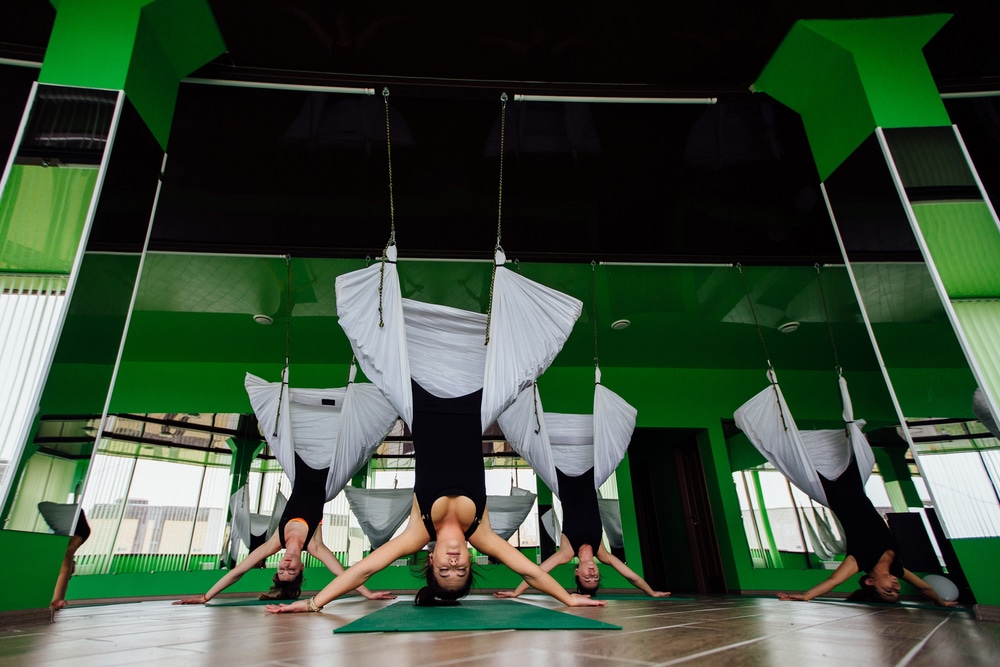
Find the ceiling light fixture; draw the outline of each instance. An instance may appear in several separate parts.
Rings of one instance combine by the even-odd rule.
[[[784,334],[788,334],[797,331],[801,324],[797,321],[790,321],[782,324],[778,326],[778,331]]]
[[[619,331],[627,329],[631,323],[628,319],[620,319],[615,321],[610,325],[613,330]]]
[[[263,325],[269,325],[273,323],[273,319],[267,315],[261,314],[257,314],[253,316],[253,320],[257,323]]]

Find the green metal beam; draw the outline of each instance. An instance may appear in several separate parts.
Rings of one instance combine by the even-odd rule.
[[[166,149],[179,83],[181,79],[225,51],[225,44],[206,0],[50,0],[57,12],[39,79],[43,83],[124,91],[162,147]]]
[[[826,179],[876,128],[927,127],[951,124],[921,49],[950,18],[950,13],[919,16],[848,20],[802,20],[795,23],[753,85],[752,90],[765,93],[801,114],[821,180]]]

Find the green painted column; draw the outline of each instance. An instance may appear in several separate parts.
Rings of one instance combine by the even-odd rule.
[[[952,125],[921,49],[950,18],[949,13],[856,20],[805,20],[795,23],[753,86],[801,114],[834,227],[901,423],[916,419],[971,418],[971,395],[976,386],[983,387],[994,414],[1000,413],[1000,224],[964,147],[960,129]],[[986,534],[961,519],[975,509],[945,484],[936,486],[933,473],[943,454],[909,432],[904,433],[952,542],[962,538],[961,562],[984,563],[1000,552],[1000,536]],[[970,567],[969,582],[980,604],[1000,605],[1000,582],[983,568]],[[893,336],[890,329],[932,323],[942,335],[935,341]],[[894,506],[917,502],[900,475]],[[885,260],[880,264],[870,257],[895,252],[922,257],[923,262]],[[899,461],[889,460],[883,472],[898,472]],[[920,358],[927,366],[914,373],[912,358]]]
[[[99,415],[103,413],[142,256],[181,79],[223,52],[225,47],[207,0],[52,0],[56,15],[39,78],[27,101],[15,143],[0,180],[0,273],[18,277],[60,276],[65,285],[59,310],[53,318],[57,333],[39,357],[38,373],[20,381],[0,377],[0,383],[10,381],[29,408],[8,433],[0,433],[0,439],[14,443],[11,472],[0,485],[0,502],[9,507],[6,490],[18,486],[13,471],[22,469],[36,406],[44,412],[52,394],[45,389],[54,366],[91,367],[103,382],[81,379],[79,385],[62,383],[58,390],[77,399],[73,414]],[[110,217],[103,210],[134,215],[135,226],[119,234],[125,254],[90,252],[90,233]],[[95,318],[113,320],[109,339],[87,349],[72,345],[74,322]],[[127,170],[143,185],[135,187],[128,202],[101,199],[105,181],[115,179],[116,170]],[[44,605],[51,593],[51,586],[25,590],[16,583],[7,597],[17,609]],[[84,297],[109,273],[116,278],[96,302]],[[114,158],[116,141],[132,148],[130,163],[118,165]],[[21,544],[16,536],[0,530],[0,553]],[[21,343],[25,350],[44,338],[40,329]],[[31,286],[13,294],[31,294]],[[54,582],[58,567],[50,571]],[[68,138],[53,142],[51,136]],[[53,557],[61,562],[61,551]]]
[[[641,576],[645,576],[642,564],[640,541],[636,516],[635,500],[631,477],[631,470],[627,452],[622,461],[616,469],[615,474],[619,498],[619,509],[621,520],[624,548],[629,566]]]
[[[161,145],[166,148],[180,80],[225,51],[225,46],[207,0],[50,0],[57,12],[38,82],[98,89],[123,90]]]

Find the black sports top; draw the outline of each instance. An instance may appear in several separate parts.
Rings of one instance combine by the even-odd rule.
[[[91,536],[91,529],[87,521],[86,516],[82,508],[81,507],[73,535],[81,538],[84,542]]]
[[[581,547],[589,544],[596,554],[601,545],[603,534],[597,494],[594,484],[594,469],[590,468],[587,472],[575,477],[568,476],[557,468],[556,472],[563,517],[562,533],[566,536],[577,556]]]
[[[831,481],[820,475],[820,479],[827,497],[830,509],[835,513],[843,528],[847,542],[846,553],[855,557],[860,571],[867,573],[876,565],[886,551],[892,550],[895,555],[889,569],[890,573],[897,577],[903,577],[903,566],[897,543],[887,525],[866,494],[856,462],[853,457],[846,471],[837,480]]]
[[[476,511],[475,518],[464,534],[468,540],[478,527],[486,507],[485,475],[482,452],[482,431],[480,415],[482,396],[482,389],[464,396],[453,398],[440,398],[429,393],[416,382],[411,380],[413,399],[412,435],[415,453],[415,475],[414,492],[423,521],[431,540],[436,540],[436,532],[430,514],[434,501],[443,496],[466,496],[474,502]]]
[[[285,527],[290,520],[299,518],[305,521],[308,531],[303,547],[307,547],[315,531],[322,519],[326,496],[326,484],[329,468],[318,470],[310,467],[295,453],[295,477],[292,493],[280,518],[278,531],[281,547],[286,548],[285,535]]]

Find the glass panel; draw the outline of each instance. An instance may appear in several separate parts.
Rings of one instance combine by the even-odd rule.
[[[909,423],[934,419],[963,420],[971,418],[972,397],[977,385],[966,354],[974,354],[987,376],[996,373],[996,361],[989,349],[996,332],[988,327],[965,327],[966,339],[974,343],[970,350],[964,350],[947,311],[953,304],[943,300],[907,215],[906,206],[892,182],[889,160],[873,137],[830,177],[826,185],[837,227],[857,288],[903,419]],[[989,295],[997,277],[969,270],[982,264],[982,255],[999,253],[997,229],[970,178],[971,170],[955,161],[961,156],[953,131],[895,131],[885,133],[921,229],[948,290],[965,297]],[[960,517],[968,507],[952,493],[941,461],[930,461],[926,450],[914,447],[913,453],[948,537],[959,537],[967,530]],[[969,494],[986,498],[993,493],[986,477],[968,468]],[[957,319],[972,321],[979,312],[988,312],[978,301],[954,302]],[[918,440],[922,433],[911,431],[900,435]],[[939,164],[926,164],[934,155],[941,157]]]

